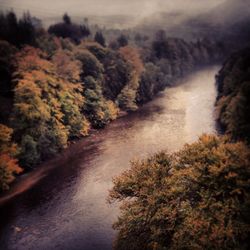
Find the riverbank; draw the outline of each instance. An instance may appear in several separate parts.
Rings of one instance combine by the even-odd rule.
[[[94,134],[72,145],[56,158],[43,164],[40,168],[47,168],[47,172],[38,172],[32,176],[27,176],[19,189],[34,180],[30,187],[9,200],[1,209],[3,220],[1,224],[0,243],[2,248],[12,250],[41,249],[71,249],[80,250],[84,245],[84,249],[93,250],[99,249],[110,250],[116,233],[111,227],[119,214],[119,208],[117,204],[109,205],[106,201],[108,191],[113,187],[112,181],[113,177],[119,175],[125,170],[130,168],[130,160],[144,158],[163,150],[171,152],[178,150],[186,143],[196,140],[201,133],[216,133],[215,124],[213,115],[216,92],[214,77],[219,67],[212,67],[195,73],[184,79],[182,84],[168,89],[159,94],[154,100],[146,104],[137,111],[121,118],[111,123],[103,130],[99,130]],[[15,228],[19,229],[18,233]]]
[[[32,186],[38,182],[49,173],[52,169],[56,167],[56,163],[62,164],[62,162],[58,162],[58,157],[59,159],[61,154],[66,155],[71,153],[73,145],[85,140],[89,140],[97,134],[101,130],[92,129],[89,136],[75,140],[71,140],[68,147],[59,153],[52,159],[48,159],[47,161],[43,162],[35,168],[17,177],[15,181],[11,186],[9,190],[0,195],[0,206],[4,205],[7,202],[11,199],[32,187]],[[213,66],[205,66],[203,67],[197,67],[194,72],[188,74],[187,76],[175,81],[175,83],[170,86],[166,87],[166,89],[172,88],[180,85],[185,81],[184,79],[195,73],[203,70],[207,68],[211,68]],[[120,111],[118,115],[117,120],[132,113],[130,112]],[[141,112],[139,110],[148,103],[143,103],[136,112]],[[104,130],[108,125],[105,126]],[[161,92],[158,94],[159,96]],[[153,100],[149,101],[150,102]]]

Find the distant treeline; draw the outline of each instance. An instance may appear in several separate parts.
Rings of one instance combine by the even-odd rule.
[[[22,169],[26,171],[36,166],[42,161],[48,159],[67,146],[70,140],[88,135],[91,128],[101,128],[117,117],[121,111],[131,112],[137,109],[139,105],[153,98],[153,96],[166,87],[174,84],[176,80],[192,71],[197,66],[202,66],[219,61],[223,56],[222,45],[205,39],[188,43],[183,40],[174,38],[168,38],[164,31],[157,31],[154,40],[148,44],[146,37],[137,35],[136,40],[138,45],[127,36],[123,34],[107,45],[101,30],[95,33],[94,40],[89,38],[91,31],[87,24],[82,25],[74,24],[66,13],[63,17],[62,22],[49,27],[48,31],[44,30],[38,19],[31,17],[28,13],[18,20],[13,12],[0,14],[0,124],[0,189],[4,191]]]

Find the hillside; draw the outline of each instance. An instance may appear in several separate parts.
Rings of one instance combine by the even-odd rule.
[[[235,42],[239,48],[239,40],[242,46],[246,45],[250,38],[250,2],[246,0],[234,1],[236,0],[229,0],[204,13],[197,13],[189,16],[179,13],[172,14],[161,12],[153,15],[143,20],[136,28],[146,32],[151,32],[160,26],[165,29],[168,35],[187,39],[191,40],[204,37],[212,38],[218,40],[225,40],[229,43],[228,47],[236,47]]]

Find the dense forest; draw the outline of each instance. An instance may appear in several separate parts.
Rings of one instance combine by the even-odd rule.
[[[42,21],[28,12],[19,17],[13,10],[0,13],[0,193],[2,214],[10,217],[3,220],[4,235],[0,240],[14,249],[34,248],[45,249],[60,248],[89,249],[82,242],[93,245],[91,249],[101,249],[114,236],[113,248],[119,250],[191,250],[195,249],[250,250],[250,66],[249,27],[249,10],[243,11],[249,5],[246,0],[227,0],[203,15],[176,21],[180,13],[172,13],[172,26],[170,13],[155,13],[155,22],[150,16],[132,29],[118,29],[89,24],[87,17],[78,22],[66,13],[59,19],[45,27]],[[166,93],[171,92],[170,87],[177,86],[182,79],[198,69],[217,64],[223,65],[215,78],[216,82],[212,89],[217,95],[216,102],[209,108],[193,109],[189,107],[210,102],[211,98],[204,100],[202,93],[211,91],[203,86],[211,79],[206,75],[197,78],[199,91],[191,93],[189,85],[182,86],[181,94],[169,96],[164,94],[164,106],[153,102],[153,107],[140,114],[137,110],[144,104],[150,101],[167,87]],[[174,152],[161,151],[155,154],[158,142],[165,150],[172,141],[171,134],[177,135],[173,144],[183,136],[184,143],[190,127],[198,133],[198,126],[188,124],[187,120],[197,118],[202,120],[205,116],[216,122],[211,125],[213,134],[203,134],[195,141]],[[50,164],[62,167],[53,169],[52,179],[48,180],[49,174],[32,170],[49,168]],[[51,162],[45,167],[41,164],[61,153],[62,158]],[[14,182],[19,179],[24,180],[24,188],[17,189]],[[64,150],[78,139],[81,149],[71,146],[68,150]],[[215,118],[206,114],[206,110],[214,108]],[[105,128],[113,133],[105,133],[109,140],[99,130]],[[154,120],[149,112],[161,116],[159,120]],[[118,219],[114,220],[117,209],[117,202],[120,207]],[[141,159],[132,161],[128,169],[131,155]],[[144,159],[139,158],[152,152],[152,147],[154,154]],[[104,207],[115,203],[114,210]],[[117,230],[117,234],[112,233],[111,224],[115,221],[112,228]],[[174,103],[173,107],[166,101],[166,97]],[[18,194],[17,198],[12,204],[10,199]],[[25,177],[31,175],[38,183]],[[93,244],[98,240],[103,241],[98,245]],[[168,19],[170,24],[161,25]],[[147,141],[142,134],[152,139]],[[134,121],[122,120],[129,117]],[[188,117],[194,111],[197,115]],[[166,127],[169,133],[162,133]],[[123,134],[124,142],[118,135]],[[14,195],[6,190],[14,190]],[[60,163],[67,158],[65,165]],[[111,180],[115,173],[120,174]],[[180,33],[178,37],[171,35]],[[203,79],[205,84],[199,85]],[[139,151],[139,143],[143,144]],[[75,177],[80,175],[81,181]],[[110,123],[119,118],[118,122]],[[198,125],[203,126],[206,121]]]
[[[217,79],[218,92],[219,94],[216,106],[217,106],[217,114],[219,123],[222,128],[225,132],[231,136],[236,140],[241,139],[245,140],[249,145],[250,141],[250,66],[250,49],[247,48],[232,55],[225,63],[223,67],[218,74]]]
[[[250,131],[250,92],[250,83],[249,79],[250,65],[250,49],[248,48],[234,54],[227,60],[217,76],[218,98],[216,103],[217,117],[222,130],[225,135],[218,136],[212,135],[204,135],[196,142],[185,146],[178,152],[171,154],[165,152],[159,153],[146,160],[133,162],[130,170],[125,172],[114,180],[114,187],[110,193],[110,202],[122,200],[121,215],[113,227],[119,231],[115,244],[116,249],[160,249],[250,249],[250,225],[250,151],[249,147]]]
[[[134,111],[142,104],[152,99],[156,94],[167,86],[173,85],[177,80],[186,75],[199,66],[203,66],[220,61],[225,53],[222,44],[205,39],[189,42],[176,38],[169,38],[163,30],[157,30],[152,41],[139,34],[132,38],[124,34],[118,36],[107,44],[106,39],[100,29],[93,35],[89,26],[73,23],[69,15],[65,14],[61,22],[51,25],[46,31],[42,26],[41,22],[27,12],[19,20],[13,11],[9,12],[0,14],[0,73],[0,135],[0,190],[6,190],[18,174],[31,170],[44,160],[50,158],[66,147],[71,141],[88,135],[92,129],[97,129],[101,128],[124,113]]]

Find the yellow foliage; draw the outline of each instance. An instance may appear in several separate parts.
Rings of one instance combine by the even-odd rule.
[[[14,174],[18,174],[22,172],[22,168],[18,165],[17,160],[13,158],[16,155],[17,151],[17,145],[11,142],[11,138],[13,131],[12,129],[7,127],[7,126],[0,124],[0,192],[9,188],[9,184],[15,179]]]
[[[115,105],[115,103],[111,101],[107,101],[106,103],[110,119],[111,120],[115,120],[117,117],[119,112],[119,108]]]
[[[144,69],[143,63],[140,57],[140,55],[137,48],[135,48],[130,46],[120,47],[119,51],[124,58],[132,65],[135,70],[138,76],[139,75],[140,75]]]

